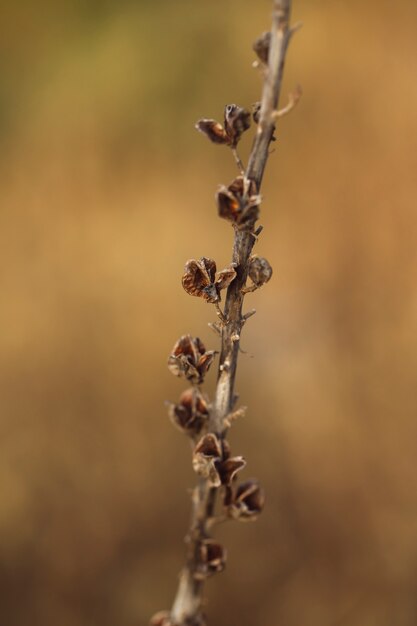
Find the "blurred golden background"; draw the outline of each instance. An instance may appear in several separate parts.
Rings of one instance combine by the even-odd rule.
[[[226,102],[248,106],[260,97],[260,77],[252,67],[251,42],[270,25],[270,0],[214,2],[121,0],[26,0],[0,3],[0,234],[1,254],[0,625],[11,626],[142,626],[156,610],[170,607],[182,563],[193,476],[188,443],[168,422],[164,400],[176,400],[185,385],[168,374],[165,361],[178,336],[188,332],[200,336],[210,349],[218,343],[206,323],[214,319],[212,308],[181,290],[180,279],[185,259],[207,255],[222,265],[229,263],[233,230],[217,218],[213,195],[219,183],[229,183],[236,171],[228,150],[211,144],[193,129],[198,117],[221,117]],[[281,122],[263,186],[262,224],[266,227],[255,250],[274,266],[274,280],[246,301],[259,311],[246,325],[237,388],[249,413],[231,431],[232,450],[249,461],[243,477],[257,476],[267,489],[267,507],[257,524],[225,525],[215,534],[229,548],[228,570],[208,583],[208,614],[215,626],[414,626],[417,622],[417,245],[416,197],[417,193],[417,6],[414,2],[294,0],[293,20],[305,23],[290,45],[282,100],[298,81],[305,93],[297,109]],[[251,136],[243,138],[242,157],[247,159]]]

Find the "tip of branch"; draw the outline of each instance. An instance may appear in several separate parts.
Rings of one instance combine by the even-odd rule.
[[[296,22],[289,30],[289,37],[291,37],[303,27],[303,22],[299,21],[300,22]]]

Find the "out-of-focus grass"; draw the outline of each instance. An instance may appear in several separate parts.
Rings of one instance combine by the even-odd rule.
[[[200,116],[220,117],[224,103],[234,101],[247,105],[258,98],[260,79],[251,68],[250,43],[268,23],[269,2],[192,3],[186,2],[52,3],[6,3],[1,23],[0,146],[1,351],[0,536],[1,623],[11,626],[143,625],[154,610],[170,605],[183,555],[181,542],[188,518],[188,488],[193,484],[188,445],[169,425],[162,400],[176,398],[183,386],[166,372],[166,356],[179,334],[191,331],[216,348],[216,339],[205,325],[214,317],[210,308],[183,293],[179,280],[186,258],[212,255],[220,264],[228,262],[233,231],[216,217],[213,196],[217,185],[235,176],[231,156],[195,133],[193,123]],[[257,475],[267,487],[268,505],[258,524],[223,529],[217,534],[229,546],[228,572],[209,583],[212,623],[366,626],[414,626],[416,619],[416,411],[417,407],[416,186],[416,9],[413,3],[352,3],[299,1],[293,11],[306,25],[290,46],[285,89],[301,81],[305,94],[297,110],[282,122],[264,185],[263,232],[257,251],[272,261],[275,279],[247,302],[259,311],[246,327],[237,386],[249,415],[230,432],[233,450],[248,457],[248,475]],[[247,137],[241,150],[245,157],[251,144]]]

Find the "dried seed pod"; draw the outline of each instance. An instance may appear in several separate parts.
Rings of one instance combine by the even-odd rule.
[[[231,222],[239,228],[250,228],[258,218],[259,214],[259,206],[262,198],[256,192],[256,186],[255,182],[244,178],[243,176],[239,176],[228,186],[221,186],[216,195],[219,216]]]
[[[250,127],[251,121],[251,116],[249,111],[235,104],[230,104],[225,106],[224,113],[224,127],[230,143],[231,147],[235,148],[240,139],[242,134]]]
[[[176,343],[168,360],[168,368],[175,376],[184,377],[196,384],[200,384],[203,380],[213,360],[216,353],[215,351],[206,351],[204,344],[198,337],[194,338],[190,335],[184,335]]]
[[[195,128],[199,131],[206,135],[213,143],[230,145],[230,140],[225,130],[221,124],[215,120],[211,119],[201,119],[196,123]]]
[[[222,449],[219,439],[213,433],[208,433],[202,437],[195,447],[193,454],[193,460],[192,462],[194,471],[199,475],[208,479],[212,487],[220,487],[221,481],[217,467],[222,455]]]
[[[253,49],[262,63],[267,65],[268,61],[269,53],[271,38],[271,32],[267,31],[269,32],[264,32],[261,36],[257,38],[253,44]]]
[[[169,404],[169,417],[178,429],[193,437],[199,434],[205,422],[207,421],[209,414],[208,402],[201,392],[195,388],[189,388],[181,394],[178,404]]]
[[[249,262],[249,271],[248,269],[249,276],[256,288],[260,287],[264,284],[269,281],[272,275],[272,268],[268,261],[264,258],[253,254]]]
[[[211,259],[204,257],[198,260],[190,259],[185,266],[185,272],[182,278],[182,284],[186,292],[191,295],[205,299],[209,303],[217,303],[221,300],[220,293],[221,290],[227,288],[236,276],[235,263],[233,263],[216,275],[216,263]]]
[[[223,485],[230,485],[236,477],[238,472],[243,469],[247,465],[245,460],[242,456],[238,456],[229,458],[218,465],[218,471]]]
[[[215,284],[218,291],[228,288],[228,287],[235,278],[236,276],[236,263],[231,263],[228,267],[219,272],[216,279]]]
[[[220,298],[218,291],[215,285],[216,263],[211,259],[203,257],[198,260],[191,259],[187,261],[182,279],[182,285],[186,292],[191,295],[204,298],[207,302],[212,303],[218,302]]]
[[[205,539],[200,543],[199,548],[198,561],[199,559],[198,568],[194,576],[198,579],[203,579],[209,576],[224,570],[226,561],[226,552],[222,545],[211,539]]]
[[[264,507],[265,499],[263,490],[255,479],[251,479],[238,486],[232,503],[228,508],[230,516],[236,519],[245,520],[254,520],[262,511]]]

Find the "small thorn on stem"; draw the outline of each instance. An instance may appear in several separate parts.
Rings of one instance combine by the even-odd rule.
[[[227,319],[224,315],[220,308],[219,304],[216,301],[215,306],[216,312],[222,325],[224,325],[227,323]]]
[[[253,309],[251,310],[242,316],[242,322],[243,324],[252,316],[256,313],[256,309]]]
[[[208,325],[213,331],[216,335],[221,336],[221,329],[217,323],[213,323],[209,322]]]
[[[300,22],[296,22],[289,30],[289,38],[290,38],[298,31],[302,28],[303,24],[303,22],[299,21]]]
[[[245,169],[243,164],[237,152],[237,149],[233,147],[232,146],[231,150],[235,159],[237,166],[241,175],[244,175],[245,173]]]

